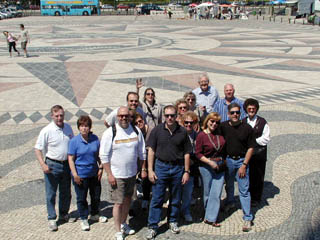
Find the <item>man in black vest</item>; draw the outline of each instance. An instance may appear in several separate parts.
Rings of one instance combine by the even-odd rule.
[[[247,123],[253,128],[256,144],[254,148],[254,152],[251,158],[249,166],[250,166],[250,186],[249,188],[251,196],[251,206],[253,207],[257,206],[260,202],[262,197],[264,182],[265,171],[267,158],[267,145],[270,140],[270,128],[265,119],[257,115],[259,108],[259,103],[256,99],[248,98],[244,103],[244,109],[249,116],[243,120]]]
[[[251,198],[249,190],[249,162],[251,158],[255,144],[252,128],[246,123],[240,120],[241,108],[237,103],[232,103],[228,105],[228,114],[230,120],[226,121],[221,124],[221,131],[226,141],[227,164],[228,168],[226,176],[227,205],[234,206],[234,181],[236,177],[238,183],[239,195],[242,209],[244,214],[243,219],[244,220],[243,231],[246,232],[251,230],[251,223],[253,219],[253,216],[251,212]]]

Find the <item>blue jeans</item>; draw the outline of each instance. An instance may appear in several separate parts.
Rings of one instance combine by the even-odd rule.
[[[227,199],[227,203],[233,203],[234,201],[234,180],[236,179],[238,183],[238,187],[241,206],[244,214],[243,220],[252,221],[253,217],[252,213],[251,212],[251,198],[249,190],[249,166],[246,167],[246,176],[242,178],[239,177],[238,173],[238,169],[242,166],[244,159],[245,158],[241,158],[238,160],[234,160],[230,158],[226,157],[228,169],[226,177],[229,179],[226,182]]]
[[[194,186],[194,177],[192,176],[190,176],[189,180],[184,186],[183,184],[182,191],[182,196],[181,207],[181,211],[180,211],[182,215],[191,215],[190,208],[192,197],[193,190]]]
[[[202,178],[203,188],[203,198],[205,211],[205,215],[204,219],[210,222],[216,222],[219,213],[221,196],[224,182],[224,172],[220,173],[216,173],[211,167],[207,165],[204,165],[199,167],[200,173]]]
[[[57,190],[59,185],[59,214],[60,216],[68,214],[70,206],[71,198],[71,179],[70,170],[69,166],[68,161],[58,162],[50,160],[47,157],[46,162],[52,173],[44,174],[45,184],[46,196],[46,200],[48,216],[48,220],[53,220],[57,217],[55,209],[56,195]]]
[[[88,219],[89,211],[87,199],[88,190],[89,191],[91,203],[91,210],[90,214],[93,216],[99,213],[100,198],[101,192],[101,184],[98,180],[97,176],[93,177],[85,178],[82,178],[82,183],[79,185],[77,184],[73,181],[74,186],[77,197],[77,206],[80,218],[80,219],[85,220],[83,219]]]
[[[164,200],[165,196],[166,188],[169,187],[170,199],[169,197],[170,204],[168,208],[168,222],[178,222],[181,198],[182,183],[181,183],[184,170],[183,164],[173,165],[156,160],[155,167],[155,173],[157,177],[156,183],[152,187],[152,198],[150,204],[149,210],[148,225],[149,228],[157,229],[161,218],[162,207]]]

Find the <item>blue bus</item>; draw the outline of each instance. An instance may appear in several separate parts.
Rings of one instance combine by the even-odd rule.
[[[41,15],[45,16],[49,16],[76,15],[85,15],[85,16],[89,15],[96,14],[100,15],[100,11],[99,0],[42,0],[40,1],[41,9]]]

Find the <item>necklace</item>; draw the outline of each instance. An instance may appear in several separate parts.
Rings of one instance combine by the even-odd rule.
[[[217,141],[217,145],[216,146],[212,138],[211,137],[209,132],[207,132],[207,137],[208,135],[209,140],[213,146],[216,151],[219,151],[220,147],[220,140],[218,136],[217,135],[213,135],[215,136]]]

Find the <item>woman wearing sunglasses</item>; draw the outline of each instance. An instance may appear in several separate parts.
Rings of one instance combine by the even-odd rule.
[[[175,106],[177,110],[177,115],[176,120],[179,124],[179,125],[183,126],[183,121],[182,123],[183,115],[189,110],[189,106],[187,102],[183,99],[178,99],[175,104]]]
[[[218,133],[218,129],[220,122],[221,118],[219,114],[215,112],[211,112],[206,118],[203,123],[203,131],[199,133],[196,139],[196,156],[200,161],[200,166],[199,168],[202,179],[203,187],[203,197],[205,213],[204,222],[213,226],[214,227],[220,227],[220,225],[217,221],[218,216],[220,207],[220,200],[223,186],[224,182],[224,173],[226,168],[225,155],[225,139]]]
[[[198,164],[198,160],[196,159],[195,152],[195,145],[196,141],[197,133],[194,129],[194,125],[198,124],[198,118],[196,114],[192,111],[189,111],[185,112],[182,118],[182,123],[185,128],[187,131],[192,147],[192,153],[190,153],[190,169],[189,180],[184,186],[183,184],[182,195],[181,214],[187,223],[188,222],[192,222],[193,220],[191,214],[190,207],[191,205],[192,195],[194,187],[194,179],[199,176]]]
[[[195,124],[195,129],[197,132],[200,131],[200,127],[203,122],[208,114],[205,108],[205,107],[200,108],[200,107],[196,105],[196,95],[191,91],[184,93],[183,99],[187,102],[189,106],[189,110],[190,110],[196,113],[197,117],[198,115],[199,122],[196,126]]]

